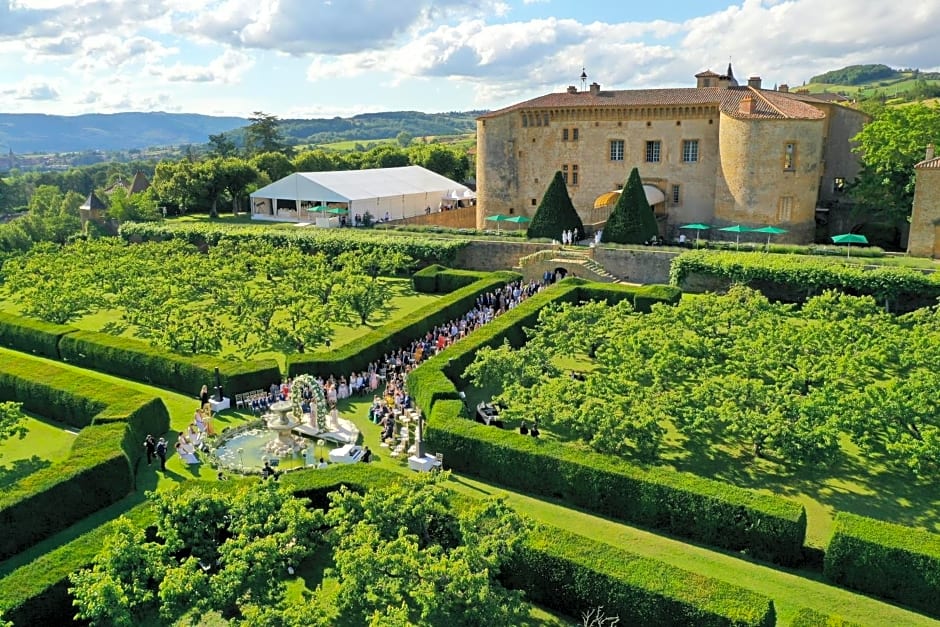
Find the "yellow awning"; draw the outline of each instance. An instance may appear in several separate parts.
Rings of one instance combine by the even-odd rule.
[[[665,196],[663,192],[653,185],[644,184],[643,189],[648,202],[652,206],[661,203],[665,201]],[[594,208],[598,209],[610,206],[616,203],[619,198],[622,190],[617,190],[600,195],[594,202]]]
[[[615,204],[619,197],[621,192],[618,190],[603,194],[596,199],[594,203],[594,209],[600,209]]]

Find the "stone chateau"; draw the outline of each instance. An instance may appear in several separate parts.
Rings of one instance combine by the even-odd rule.
[[[785,84],[774,90],[763,89],[760,77],[750,77],[745,85],[739,85],[730,64],[724,75],[709,71],[698,73],[696,88],[682,88],[604,91],[596,82],[586,87],[586,74],[582,74],[582,86],[528,100],[481,116],[477,122],[478,229],[489,214],[533,215],[555,171],[563,172],[569,193],[585,224],[603,222],[608,214],[632,168],[637,167],[665,238],[676,239],[678,225],[697,221],[715,225],[778,226],[789,230],[776,241],[813,242],[817,208],[837,203],[847,182],[855,178],[860,166],[850,140],[869,119],[865,114],[834,102],[802,93],[790,92]]]

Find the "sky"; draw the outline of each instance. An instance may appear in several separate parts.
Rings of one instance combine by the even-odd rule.
[[[760,75],[766,87],[782,83],[797,87],[815,74],[852,64],[875,63],[940,71],[940,0],[662,0],[655,2],[600,0],[0,0],[0,112],[64,114],[158,111],[247,116],[258,110],[284,118],[342,117],[369,112],[405,110],[432,112],[493,109],[579,84],[582,69],[605,89],[694,86],[694,74],[706,69],[722,72],[731,60],[737,78]]]

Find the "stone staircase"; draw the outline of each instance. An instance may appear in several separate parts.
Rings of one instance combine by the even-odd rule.
[[[515,270],[522,272],[526,279],[539,279],[545,271],[561,267],[566,269],[571,275],[598,282],[613,283],[625,283],[593,259],[593,249],[578,247],[561,247],[551,250],[544,250],[520,259],[519,265]]]

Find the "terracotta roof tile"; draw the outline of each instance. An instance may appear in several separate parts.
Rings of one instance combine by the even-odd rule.
[[[936,157],[931,159],[919,162],[914,167],[917,169],[940,169],[940,157]]]
[[[595,94],[590,92],[554,93],[542,96],[481,115],[480,119],[495,117],[511,112],[531,109],[597,107],[664,106],[706,105],[719,106],[723,112],[735,118],[780,119],[822,119],[826,114],[799,98],[793,98],[779,92],[742,87],[714,88],[677,88],[599,91]],[[739,112],[740,100],[747,94],[751,94],[757,102],[754,114],[743,114]]]

